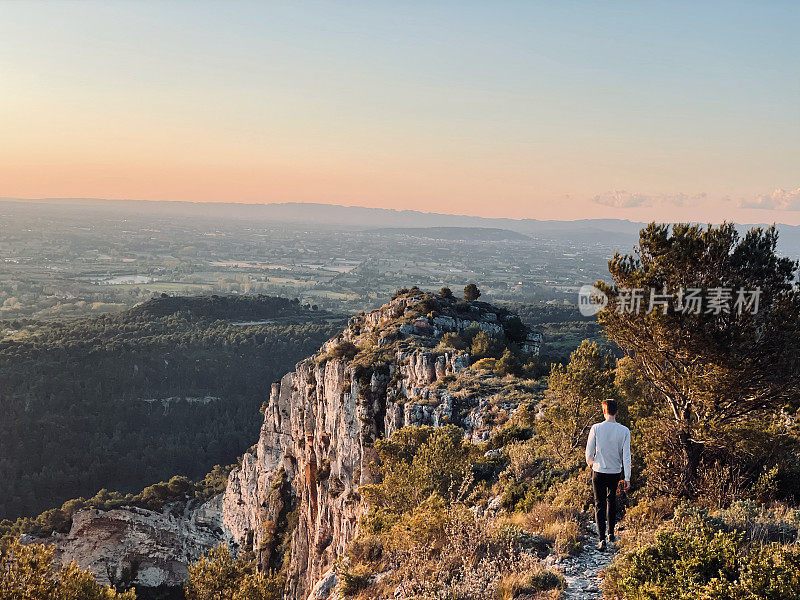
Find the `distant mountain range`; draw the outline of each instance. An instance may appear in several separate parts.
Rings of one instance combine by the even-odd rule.
[[[493,218],[402,210],[313,203],[276,203],[272,204],[208,203],[163,201],[115,200],[83,198],[61,198],[27,199],[0,198],[0,202],[40,206],[71,212],[91,207],[94,211],[146,216],[177,216],[261,222],[277,222],[333,229],[383,229],[397,234],[404,228],[408,235],[423,235],[423,228],[438,228],[423,237],[436,237],[445,235],[444,239],[455,239],[446,236],[446,229],[459,228],[480,228],[484,230],[503,230],[542,240],[568,240],[581,243],[618,244],[627,247],[634,241],[645,223],[619,219],[583,219],[567,221],[527,219]],[[781,251],[789,255],[800,255],[800,226],[779,224]],[[742,230],[765,224],[739,224]]]
[[[513,241],[530,240],[530,237],[521,233],[507,229],[483,227],[397,227],[395,228],[378,228],[370,231],[381,234],[398,235],[444,240],[491,241]]]

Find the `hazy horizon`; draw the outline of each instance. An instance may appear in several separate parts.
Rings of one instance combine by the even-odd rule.
[[[682,220],[636,219],[627,217],[610,215],[593,217],[577,216],[570,218],[507,217],[453,212],[443,212],[421,209],[364,206],[360,205],[309,201],[305,202],[288,201],[284,202],[225,201],[209,200],[164,200],[128,198],[56,197],[24,198],[0,196],[0,202],[28,202],[42,204],[50,203],[71,206],[79,206],[83,203],[94,203],[112,205],[138,204],[169,205],[227,206],[256,207],[322,207],[334,209],[355,209],[361,211],[379,211],[396,214],[410,213],[421,216],[450,217],[478,222],[483,221],[494,222],[523,222],[527,221],[561,223],[567,224],[585,221],[617,221],[637,226],[651,222],[683,222],[703,224],[718,224],[724,221],[732,222],[742,226],[758,226],[774,224],[780,226],[800,227],[787,222],[765,220],[748,222],[722,218],[717,221],[703,220]],[[465,225],[451,225],[457,227],[481,227],[484,225]],[[439,222],[429,227],[442,227]]]

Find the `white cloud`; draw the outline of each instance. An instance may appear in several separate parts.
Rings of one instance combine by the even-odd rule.
[[[607,192],[603,194],[597,195],[592,199],[596,203],[617,208],[624,208],[644,206],[650,206],[650,197],[643,194],[633,194],[623,190],[619,191]]]
[[[683,193],[673,194],[654,194],[632,193],[622,190],[612,191],[594,196],[593,201],[599,204],[617,208],[650,207],[658,205],[686,206],[699,201],[705,200],[707,196],[703,193],[691,195]]]
[[[793,190],[785,190],[779,187],[769,194],[761,195],[751,199],[743,199],[739,201],[739,206],[743,208],[752,208],[774,210],[800,210],[800,187]]]

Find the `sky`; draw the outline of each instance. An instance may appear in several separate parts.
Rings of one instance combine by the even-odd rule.
[[[242,202],[314,202],[511,218],[568,219],[605,217],[652,220],[800,223],[800,2],[486,2],[456,1],[341,2],[37,1],[8,0],[0,4],[0,197],[63,197]]]

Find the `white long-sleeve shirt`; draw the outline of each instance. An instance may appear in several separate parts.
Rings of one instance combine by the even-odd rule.
[[[592,426],[589,435],[586,450],[586,460],[595,472],[612,474],[624,472],[624,481],[630,481],[631,465],[630,432],[628,428],[618,423],[610,421],[605,421]]]

